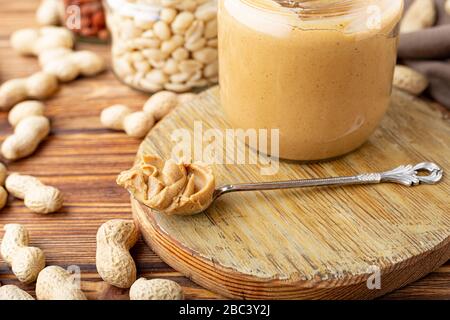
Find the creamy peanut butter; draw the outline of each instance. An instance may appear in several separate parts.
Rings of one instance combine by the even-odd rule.
[[[145,155],[133,168],[120,174],[117,180],[117,184],[128,190],[134,198],[149,207],[159,212],[169,215],[191,215],[199,213],[205,210],[212,203],[215,186],[215,178],[211,168],[202,164],[178,164],[172,160],[164,161],[158,157],[150,155]]]
[[[403,0],[303,1],[290,1],[294,8],[283,6],[273,0],[220,0],[219,19],[219,50],[221,98],[224,111],[234,127],[249,129],[280,129],[280,158],[296,160],[322,160],[345,154],[361,146],[376,129],[388,108],[392,86],[393,72],[396,61],[397,35],[397,26],[403,11]]]

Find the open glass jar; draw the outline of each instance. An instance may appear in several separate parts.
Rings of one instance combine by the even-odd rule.
[[[221,96],[222,104],[228,118],[235,127],[250,129],[280,129],[280,158],[294,160],[319,160],[332,158],[351,152],[363,144],[379,125],[389,105],[398,38],[398,26],[403,10],[403,0],[289,0],[220,0],[219,11],[219,50]]]
[[[107,23],[112,36],[112,54],[113,68],[117,76],[124,82],[130,86],[140,90],[152,93],[162,90],[168,90],[176,92],[185,92],[197,88],[202,88],[218,82],[217,0],[105,0],[107,11]]]

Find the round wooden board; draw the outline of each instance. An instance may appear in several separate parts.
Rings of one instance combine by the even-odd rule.
[[[450,259],[450,182],[445,176],[439,185],[409,188],[398,185],[357,186],[340,188],[322,188],[227,195],[219,200],[207,213],[191,217],[168,217],[155,213],[132,200],[134,216],[141,228],[146,241],[161,258],[174,268],[204,287],[228,297],[242,299],[372,299],[401,287],[424,276]],[[450,125],[441,110],[435,110],[399,91],[394,91],[392,106],[382,125],[367,144],[357,151],[343,158],[324,163],[306,164],[282,162],[276,176],[261,176],[258,165],[213,165],[219,185],[233,183],[353,175],[358,173],[382,171],[404,164],[413,164],[425,161],[433,161],[450,170]],[[175,143],[170,137],[174,130],[184,128],[192,132],[195,120],[202,120],[203,130],[231,128],[224,119],[218,100],[218,88],[212,88],[195,101],[177,109],[153,129],[141,146],[139,153],[157,154],[168,159]],[[381,290],[368,289],[367,280],[373,277],[377,267],[381,273]]]

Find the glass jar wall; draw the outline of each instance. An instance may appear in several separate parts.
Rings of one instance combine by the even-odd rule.
[[[217,0],[105,0],[107,11],[107,23],[112,35],[112,52],[113,68],[117,76],[125,83],[134,88],[152,93],[164,90],[168,90],[176,92],[184,92],[214,84],[218,82]]]
[[[377,128],[389,105],[398,38],[398,26],[403,10],[403,0],[332,0],[300,1],[250,0],[220,0],[219,11],[219,48],[221,99],[227,117],[235,127],[261,129],[271,128],[280,130],[280,158],[296,160],[318,160],[331,158],[345,154],[361,146]]]

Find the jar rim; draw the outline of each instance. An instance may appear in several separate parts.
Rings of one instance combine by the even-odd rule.
[[[161,4],[161,0],[151,0],[155,4],[147,3],[133,3],[129,1],[125,0],[105,0],[107,7],[115,11],[115,12],[119,12],[123,15],[132,17],[139,15],[146,16],[150,20],[158,20],[160,11],[163,7]]]
[[[336,17],[346,15],[350,15],[359,11],[364,10],[369,6],[376,5],[383,9],[385,9],[396,2],[399,3],[405,0],[399,0],[395,1],[389,0],[237,0],[244,4],[251,7],[285,15],[295,13],[304,19],[311,18],[319,18]]]
[[[404,0],[292,0],[231,0],[233,5],[227,0],[222,0],[226,3],[225,7],[232,7],[235,12],[239,7],[244,11],[248,10],[254,12],[251,14],[247,14],[249,20],[253,20],[257,18],[258,14],[268,21],[270,20],[275,23],[290,24],[292,28],[298,28],[304,30],[327,30],[340,31],[351,34],[357,32],[371,30],[367,22],[368,18],[372,13],[369,9],[377,9],[380,22],[387,28],[378,28],[371,29],[375,30],[391,32],[393,28],[401,18],[404,6]],[[364,25],[363,30],[359,30],[359,26]],[[296,8],[295,2],[301,7]],[[284,2],[286,6],[279,5]]]

